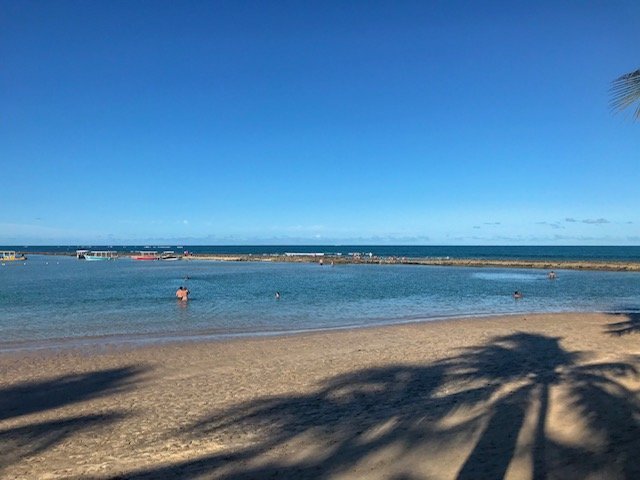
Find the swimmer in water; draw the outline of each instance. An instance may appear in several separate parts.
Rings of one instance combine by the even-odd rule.
[[[180,286],[178,290],[176,292],[176,298],[180,301],[184,301],[186,302],[188,300],[189,290],[182,286]]]
[[[515,291],[513,295],[514,299],[519,299],[523,297],[521,296],[523,296],[521,292],[517,291]]]
[[[276,291],[275,294],[275,299],[278,300],[279,300],[281,296],[279,291]]]

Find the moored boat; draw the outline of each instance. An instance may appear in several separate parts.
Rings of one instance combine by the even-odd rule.
[[[130,257],[133,259],[136,260],[150,261],[151,260],[160,260],[160,255],[156,252],[158,251],[140,251]]]
[[[163,251],[160,257],[160,260],[165,261],[173,261],[180,260],[180,257],[173,252],[175,251]]]
[[[22,261],[27,260],[27,257],[23,254],[16,253],[16,251],[0,251],[0,261],[4,262],[7,261]]]
[[[117,251],[91,251],[83,254],[86,261],[98,261],[113,260],[117,258]]]

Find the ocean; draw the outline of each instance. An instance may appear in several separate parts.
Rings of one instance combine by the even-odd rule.
[[[270,335],[289,332],[369,326],[464,316],[580,311],[638,311],[640,307],[640,273],[559,270],[557,280],[549,280],[544,270],[522,269],[439,267],[412,265],[319,265],[315,263],[221,262],[202,261],[139,262],[124,258],[103,262],[85,262],[71,256],[31,254],[26,262],[8,262],[0,268],[0,350],[62,345],[168,341],[196,336],[221,339],[242,336]],[[380,255],[467,258],[546,259],[569,260],[640,260],[640,247],[364,247],[289,246],[285,247],[183,247],[197,253],[253,253],[257,255],[288,252],[365,253]],[[176,301],[174,295],[178,286],[186,286],[192,293],[186,306]],[[523,299],[515,300],[511,295],[516,289],[524,293]],[[33,247],[33,251],[51,251],[53,247]],[[176,246],[156,246],[158,250],[166,248],[179,251]],[[127,251],[137,249],[132,246],[112,249]],[[76,247],[57,247],[66,250],[73,252]],[[274,297],[277,290],[282,294],[279,300]]]

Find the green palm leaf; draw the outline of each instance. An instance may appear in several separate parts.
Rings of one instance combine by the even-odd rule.
[[[633,72],[623,75],[612,82],[611,93],[611,107],[615,114],[616,113],[638,102],[638,104],[633,115],[636,119],[640,119],[640,69]]]

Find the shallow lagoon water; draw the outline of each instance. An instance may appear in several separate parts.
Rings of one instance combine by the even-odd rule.
[[[79,261],[72,257],[32,255],[27,262],[8,263],[0,267],[0,340],[3,349],[17,343],[107,336],[116,339],[161,337],[170,338],[197,335],[225,336],[243,334],[255,335],[306,330],[351,327],[460,316],[571,311],[636,311],[640,306],[640,273],[559,270],[557,280],[548,280],[545,270],[441,267],[410,265],[325,265],[297,263],[180,261],[176,262],[138,262],[127,259],[104,262]],[[181,284],[191,289],[191,300],[185,305],[175,301],[174,292]],[[515,301],[511,294],[516,290],[522,291],[525,297]],[[273,296],[277,290],[283,295],[279,301]]]

